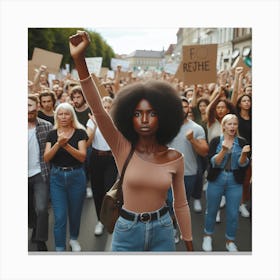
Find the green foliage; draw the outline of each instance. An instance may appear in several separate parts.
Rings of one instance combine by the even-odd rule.
[[[78,28],[28,28],[28,60],[31,60],[32,58],[33,51],[35,47],[40,48],[57,53],[62,54],[63,58],[61,68],[66,64],[70,64],[71,70],[74,66],[73,60],[70,55],[68,40],[69,36],[75,34],[77,30],[86,30],[83,28]],[[99,33],[94,32],[87,30],[91,38],[91,43],[87,50],[86,55],[88,57],[103,57],[102,67],[110,67],[110,62],[112,57],[115,57],[115,54],[111,47],[105,42]]]

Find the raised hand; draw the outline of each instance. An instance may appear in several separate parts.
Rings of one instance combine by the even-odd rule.
[[[228,142],[224,140],[222,143],[222,149],[226,151],[230,149],[232,147],[232,143],[228,143]]]
[[[242,153],[246,153],[250,152],[251,148],[250,150],[250,145],[245,145],[242,149]]]
[[[70,53],[74,60],[75,59],[80,57],[84,57],[85,52],[90,43],[90,39],[89,34],[85,31],[80,31],[78,30],[76,34],[69,37],[69,41]]]

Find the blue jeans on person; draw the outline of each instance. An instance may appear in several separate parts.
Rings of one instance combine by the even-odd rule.
[[[116,222],[112,238],[112,251],[125,251],[123,252],[132,251],[174,251],[176,250],[174,238],[173,227],[173,222],[168,211],[166,214],[155,220],[148,222],[134,221],[127,220],[120,216]],[[126,210],[127,212],[136,213]]]
[[[55,243],[56,251],[64,251],[66,247],[66,237],[67,217],[69,214],[69,223],[70,239],[77,240],[79,233],[80,224],[81,216],[83,205],[86,189],[86,176],[83,167],[69,171],[63,171],[56,167],[52,167],[51,171],[50,182],[50,191],[51,199],[54,215],[54,231]]]
[[[208,187],[206,193],[206,207],[205,226],[204,230],[205,234],[209,235],[213,234],[216,221],[217,212],[219,208],[222,195],[225,195],[226,201],[226,233],[225,235],[228,240],[235,240],[238,223],[239,215],[239,207],[242,195],[242,184],[237,184],[234,178],[233,172],[222,171],[218,176],[216,180],[208,182]]]
[[[190,199],[194,189],[197,179],[197,175],[191,175],[189,176],[184,176],[184,181],[186,194],[188,202],[189,203],[190,203]],[[169,205],[169,210],[171,215],[174,215],[173,202],[173,197],[172,190],[173,189],[169,188],[167,196],[167,200],[166,200],[168,207]]]

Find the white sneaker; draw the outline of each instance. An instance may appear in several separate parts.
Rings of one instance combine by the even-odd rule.
[[[102,235],[104,227],[104,226],[99,220],[95,227],[95,230],[94,234],[98,236],[101,235]]]
[[[225,206],[226,202],[225,196],[223,195],[221,199],[220,206],[220,208],[223,208]]]
[[[228,242],[230,243],[226,243],[226,249],[230,252],[237,252],[238,251],[237,247],[234,242]]]
[[[216,217],[216,223],[220,223],[221,221],[220,214],[220,210],[218,210]]]
[[[202,212],[202,208],[201,204],[200,199],[194,199],[193,204],[194,211],[199,213]]]
[[[212,238],[209,236],[204,236],[203,238],[202,249],[207,252],[213,251],[212,250]]]
[[[92,198],[93,195],[91,187],[87,187],[86,190],[86,197],[88,198]]]
[[[72,240],[72,238],[69,242],[69,244],[73,252],[79,252],[81,251],[81,247],[78,241],[76,240]]]
[[[241,204],[239,208],[239,210],[241,214],[241,216],[246,218],[250,217],[250,213],[249,212],[246,208],[246,205],[245,204]]]
[[[174,230],[174,236],[175,244],[179,243],[180,240],[178,231],[176,231],[178,230],[174,228],[173,232]]]

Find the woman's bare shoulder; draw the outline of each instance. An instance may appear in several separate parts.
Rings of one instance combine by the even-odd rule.
[[[181,153],[178,151],[172,148],[168,148],[167,153],[168,161],[174,161],[183,157],[182,153]]]

